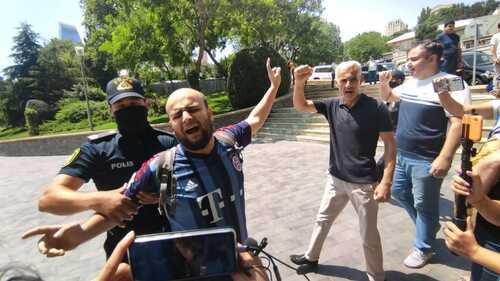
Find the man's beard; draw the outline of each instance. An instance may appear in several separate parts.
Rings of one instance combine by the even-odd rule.
[[[208,144],[212,138],[214,129],[212,124],[203,124],[207,126],[200,126],[199,129],[201,132],[201,136],[198,140],[194,141],[190,141],[186,135],[184,133],[182,137],[178,136],[177,137],[178,141],[184,146],[190,150],[199,150],[205,148]]]

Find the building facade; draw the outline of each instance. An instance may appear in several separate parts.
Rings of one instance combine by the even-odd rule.
[[[386,36],[390,36],[394,34],[395,33],[400,32],[406,30],[408,30],[408,25],[404,23],[401,19],[397,19],[392,21],[391,21],[385,26],[384,31],[384,35]]]

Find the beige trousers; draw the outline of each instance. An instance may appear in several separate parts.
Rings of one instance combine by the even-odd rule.
[[[363,245],[367,274],[370,281],[383,281],[385,277],[383,266],[383,258],[381,242],[379,232],[377,228],[377,222],[378,204],[373,198],[373,189],[372,184],[358,184],[350,183],[329,175],[320,207],[317,216],[309,246],[305,254],[306,258],[313,261],[319,260],[321,249],[333,222],[350,200],[358,215],[360,233]]]

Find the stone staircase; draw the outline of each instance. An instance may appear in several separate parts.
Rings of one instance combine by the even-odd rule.
[[[293,107],[281,107],[279,108],[273,108],[269,117],[265,124],[258,132],[257,137],[262,141],[269,141],[286,140],[306,142],[311,142],[329,144],[329,127],[325,118],[321,114],[304,113],[296,111]],[[317,100],[334,96],[338,96],[338,90],[325,86],[312,85],[306,88],[306,99]],[[481,94],[481,89],[473,89],[473,103],[491,100],[491,95]],[[379,99],[378,85],[366,85],[362,87],[362,92]],[[493,121],[487,120],[483,126],[483,137],[486,137],[487,133],[491,128]],[[381,141],[378,146],[382,146]]]

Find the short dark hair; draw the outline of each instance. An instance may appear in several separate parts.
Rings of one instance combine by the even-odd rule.
[[[443,52],[443,45],[438,41],[428,40],[426,40],[424,41],[415,47],[415,48],[420,47],[424,48],[428,56],[436,55],[437,57],[437,62],[439,63],[441,59]]]
[[[444,27],[445,27],[451,24],[455,25],[455,21],[453,20],[448,20],[444,22]]]
[[[500,21],[497,25],[497,28],[500,28]]]

